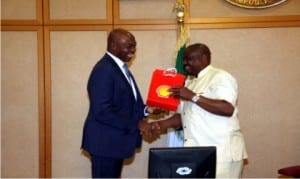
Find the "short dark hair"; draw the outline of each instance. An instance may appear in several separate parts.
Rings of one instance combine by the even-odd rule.
[[[197,52],[202,55],[202,54],[206,55],[208,60],[210,61],[211,57],[211,53],[210,50],[207,45],[200,43],[197,43],[190,45],[186,48],[192,49],[190,50]]]
[[[121,28],[116,28],[118,29],[113,29],[109,34],[107,40],[108,44],[114,42],[118,39],[119,35],[126,35],[124,34],[128,35],[133,36],[130,32],[126,30]]]
[[[108,36],[107,41],[107,46],[108,48],[110,44],[114,42],[115,42],[117,35],[118,34],[121,32],[121,29],[115,29],[111,31]]]

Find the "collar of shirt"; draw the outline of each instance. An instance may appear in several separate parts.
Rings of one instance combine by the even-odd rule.
[[[196,79],[200,78],[206,74],[208,70],[209,71],[212,67],[213,66],[209,65],[208,66],[204,68],[204,69],[199,72]]]
[[[128,81],[133,91],[135,98],[136,100],[137,98],[137,94],[134,83],[135,82],[131,81],[133,80],[128,78],[124,69],[123,66],[125,63],[120,59],[111,53],[107,51],[106,50],[106,54],[108,54],[117,64],[125,77]]]
[[[107,51],[105,52],[115,61],[122,72],[126,79],[130,82],[130,78],[129,80],[124,69],[123,66],[125,63],[120,59],[111,53]]]
[[[120,59],[111,53],[107,51],[106,52],[117,64],[122,71],[123,71],[123,66],[125,63]]]

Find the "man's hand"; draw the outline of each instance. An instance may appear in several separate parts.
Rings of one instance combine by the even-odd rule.
[[[167,131],[167,127],[165,125],[164,127],[164,122],[162,121],[159,121],[155,122],[151,122],[151,126],[152,132],[158,134],[165,133]]]
[[[172,93],[171,95],[177,98],[179,98],[187,100],[191,100],[192,98],[195,94],[194,92],[185,87],[174,87],[176,86],[172,87],[168,90]]]
[[[160,127],[161,129],[159,122],[160,124],[159,120],[158,122],[151,122],[151,129],[154,130],[160,130]]]
[[[153,133],[157,133],[161,134],[162,133],[166,133],[168,128],[174,128],[176,129],[182,126],[181,121],[181,115],[177,113],[166,119],[155,122],[151,122],[151,128]]]
[[[148,113],[153,114],[159,114],[164,112],[166,111],[162,109],[157,107],[148,106],[146,110]]]
[[[148,120],[140,120],[138,126],[139,129],[142,135],[146,135],[151,137],[152,135],[152,126],[151,124],[146,121]]]

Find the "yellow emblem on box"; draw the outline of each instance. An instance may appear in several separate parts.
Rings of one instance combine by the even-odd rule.
[[[158,86],[156,90],[157,95],[160,97],[164,98],[168,98],[171,93],[169,90],[170,86],[162,85],[160,86]]]

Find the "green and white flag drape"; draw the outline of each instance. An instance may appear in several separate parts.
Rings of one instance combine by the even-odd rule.
[[[176,67],[178,73],[185,74],[185,71],[184,71],[182,62],[183,58],[183,54],[189,40],[189,35],[190,37],[189,30],[189,29],[185,27],[183,25],[179,27],[179,36],[177,41],[175,54],[176,56],[176,63],[175,67]]]
[[[175,57],[176,55],[176,63],[175,67],[177,71],[177,73],[185,74],[182,61],[183,61],[183,54],[189,40],[189,29],[183,26],[183,24],[182,23],[179,27],[179,34],[176,46]],[[182,147],[183,145],[183,131],[182,129],[174,130],[173,129],[168,131],[167,140],[167,145],[170,147]]]

